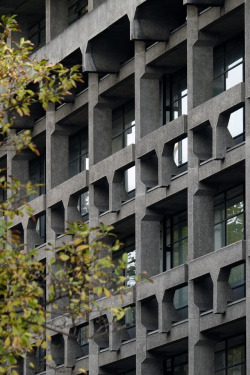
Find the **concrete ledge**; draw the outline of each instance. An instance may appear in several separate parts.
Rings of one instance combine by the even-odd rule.
[[[126,166],[128,169],[135,160],[135,146],[136,145],[132,144],[131,145],[123,149],[108,157],[104,160],[90,167],[89,176],[89,183],[93,183],[97,181],[106,176],[110,176],[110,172],[114,172],[122,168],[126,169]],[[109,167],[112,166],[112,168]]]
[[[169,188],[163,187],[158,187],[153,190],[147,192],[146,195],[146,207],[150,208],[150,206],[152,206],[176,194],[183,192],[187,189],[188,183],[188,175],[186,172],[185,174],[181,174],[176,176],[174,180],[171,181]]]
[[[245,259],[246,253],[245,245],[245,241],[242,240],[235,243],[222,248],[220,250],[214,251],[199,258],[189,262],[189,281],[215,271],[227,266],[233,265],[235,263]]]
[[[104,366],[118,361],[130,357],[131,361],[131,357],[135,355],[136,351],[136,340],[135,340],[127,343],[128,344],[121,345],[119,352],[115,351],[109,351],[109,350],[102,352],[100,352],[99,357],[99,366]]]
[[[165,346],[177,341],[182,340],[187,340],[188,336],[188,322],[186,319],[185,321],[179,322],[179,324],[172,326],[172,328],[169,334],[156,332],[147,336],[147,350],[150,350],[159,348],[163,346],[165,347]]]
[[[120,211],[116,212],[107,212],[107,214],[103,215],[100,218],[99,216],[99,221],[103,223],[103,224],[107,226],[112,225],[119,224],[119,222],[132,216],[135,215],[135,199],[132,199],[122,204]]]
[[[87,106],[88,102],[88,89],[86,89],[78,95],[76,97],[74,103],[70,104],[65,104],[58,108],[55,113],[55,119],[56,123],[60,122],[66,119],[67,117],[75,115],[74,114],[74,112],[80,110],[82,107]]]
[[[233,324],[236,320],[244,318],[246,315],[246,302],[247,301],[243,300],[228,306],[226,311],[225,314],[213,314],[212,312],[208,314],[204,315],[200,317],[200,332],[215,328],[219,329],[219,326],[221,326],[227,323],[231,323]]]
[[[161,127],[142,138],[137,142],[136,149],[136,158],[140,158],[154,150],[158,151],[158,155],[162,153],[162,150],[165,144],[171,142],[176,142],[182,138],[183,136],[187,134],[187,116],[183,115],[167,124]]]
[[[63,182],[63,183],[52,189],[47,193],[47,206],[50,207],[61,201],[66,198],[69,198],[69,196],[81,191],[82,190],[88,186],[88,182],[89,170],[88,172],[87,170],[82,172]]]
[[[137,297],[137,301],[142,301],[142,300],[157,294],[160,291],[164,292],[165,290],[174,288],[187,282],[187,266],[188,265],[184,264],[164,272],[158,275],[151,277],[152,283],[147,282],[143,282],[138,284],[136,290]]]
[[[240,83],[214,97],[197,107],[190,111],[188,118],[188,129],[192,130],[200,125],[219,117],[220,114],[228,110],[233,111],[234,107],[241,104],[245,102],[245,83]]]
[[[216,174],[242,162],[245,160],[245,144],[243,143],[237,147],[232,149],[228,151],[224,160],[212,160],[202,165],[200,165],[199,170],[199,181],[201,182],[210,177],[215,175]]]

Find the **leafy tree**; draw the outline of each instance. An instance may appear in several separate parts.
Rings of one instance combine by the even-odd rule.
[[[101,225],[97,228],[89,228],[86,223],[71,223],[67,233],[73,239],[58,249],[50,245],[48,251],[49,264],[45,265],[36,259],[36,250],[27,251],[21,240],[20,233],[13,229],[13,221],[17,216],[32,215],[32,211],[28,204],[19,197],[34,193],[34,186],[29,182],[25,185],[9,176],[7,181],[3,170],[0,179],[0,188],[11,192],[8,199],[0,204],[1,217],[0,224],[0,374],[17,375],[16,364],[20,358],[24,358],[35,348],[45,349],[48,336],[48,323],[52,312],[62,308],[64,313],[68,313],[73,325],[78,317],[87,317],[91,310],[98,308],[98,298],[104,296],[109,297],[126,292],[125,279],[122,270],[126,269],[127,253],[117,262],[112,262],[112,251],[119,250],[120,244],[111,234],[112,228]],[[68,69],[59,64],[49,64],[47,60],[38,61],[31,58],[32,44],[22,38],[19,44],[10,41],[12,33],[18,31],[18,26],[14,16],[10,18],[3,16],[0,23],[0,122],[2,139],[14,148],[17,153],[26,147],[39,154],[32,140],[30,132],[26,130],[18,134],[11,134],[11,127],[18,116],[29,116],[33,103],[40,103],[46,111],[48,103],[59,103],[65,95],[69,95],[69,90],[82,80],[77,66]],[[109,308],[120,319],[124,314],[124,310],[117,308]],[[48,295],[44,293],[44,283],[47,283]]]

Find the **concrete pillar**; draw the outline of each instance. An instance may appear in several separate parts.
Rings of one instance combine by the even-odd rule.
[[[58,35],[63,32],[63,30],[67,28],[68,26],[68,1],[66,0],[46,0],[46,43],[48,43]]]
[[[90,166],[102,160],[111,155],[112,149],[112,145],[111,141],[112,135],[112,112],[110,108],[102,102],[101,104],[101,99],[99,97],[99,78],[98,73],[89,73],[89,86],[88,90],[89,96],[89,160]]]
[[[159,77],[156,72],[151,72],[145,65],[145,43],[142,41],[135,41],[135,95],[136,101],[135,105],[136,117],[136,128],[137,137],[141,138],[146,135],[160,127],[160,108],[161,104],[159,82]]]
[[[196,302],[194,280],[189,283],[188,302],[189,300],[189,364],[189,374],[194,375],[210,375],[214,373],[214,342],[210,339],[200,333],[200,308],[194,303]]]
[[[89,337],[90,335],[89,342],[89,375],[98,375],[99,373],[99,347],[95,340],[94,339],[95,330],[94,329],[94,320],[91,320],[89,323]]]
[[[196,107],[212,97],[213,93],[213,38],[209,35],[204,33],[200,33],[198,29],[198,8],[192,5],[188,5],[187,8],[187,69],[188,95],[188,109],[190,110]]]
[[[188,220],[189,230],[188,237],[189,261],[213,251],[213,194],[206,186],[202,186],[199,182],[199,167],[200,161],[198,157],[194,152],[201,147],[195,145],[199,140],[192,131],[188,131]],[[187,5],[187,77],[188,99],[188,112],[202,103],[212,97],[212,88],[213,66],[212,58],[213,50],[211,42],[206,40],[206,36],[199,34],[198,26],[198,9],[192,5]],[[193,280],[188,284],[189,318],[189,335],[188,339],[189,355],[189,374],[196,375],[211,375],[213,372],[213,347],[208,339],[202,336],[200,332],[200,311],[199,307],[195,305],[195,286]]]

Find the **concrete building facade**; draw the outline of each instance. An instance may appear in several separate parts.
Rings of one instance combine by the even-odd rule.
[[[27,152],[17,155],[3,148],[0,152],[0,164],[8,168],[8,173],[21,180],[46,183],[30,200],[37,222],[24,218],[14,224],[22,231],[27,248],[39,246],[38,259],[46,261],[45,243],[54,242],[58,245],[67,239],[64,234],[68,222],[84,218],[94,227],[99,221],[113,226],[130,258],[126,272],[129,286],[133,287],[133,274],[145,271],[154,283],[139,283],[123,304],[132,307],[118,331],[109,313],[104,314],[102,324],[92,315],[88,322],[79,322],[75,339],[65,333],[53,335],[49,350],[53,357],[53,367],[45,365],[42,352],[34,353],[35,369],[29,368],[28,359],[23,365],[22,374],[32,375],[36,373],[78,375],[83,367],[91,375],[175,375],[243,375],[250,374],[250,283],[250,150],[250,0],[12,0],[1,0],[0,14],[17,14],[24,35],[32,40],[36,47],[34,54],[39,58],[46,57],[53,62],[61,61],[68,67],[79,63],[82,67],[84,82],[59,106],[50,105],[45,114],[39,106],[32,108],[32,117],[15,121],[13,133],[29,127],[40,152],[40,158]],[[100,324],[106,325],[105,335],[100,328]]]

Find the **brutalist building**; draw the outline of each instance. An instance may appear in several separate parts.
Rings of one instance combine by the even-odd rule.
[[[14,222],[28,247],[39,246],[38,258],[44,262],[46,242],[64,243],[67,222],[84,218],[94,227],[99,221],[115,227],[115,232],[125,245],[118,255],[128,252],[127,282],[133,292],[125,298],[124,305],[133,307],[125,316],[123,329],[117,330],[110,314],[103,312],[108,330],[107,336],[95,334],[100,329],[94,315],[87,321],[79,321],[76,338],[60,333],[54,334],[50,345],[54,366],[46,368],[41,350],[34,354],[35,369],[29,368],[27,359],[22,374],[32,375],[36,373],[78,375],[83,367],[91,375],[168,375],[172,374],[193,375],[250,375],[249,349],[250,309],[250,266],[248,258],[250,251],[250,123],[250,0],[1,0],[0,7],[1,14],[17,14],[24,35],[35,43],[35,54],[38,58],[47,57],[53,62],[62,61],[68,68],[77,63],[82,66],[84,80],[61,105],[50,105],[46,113],[38,106],[33,106],[31,118],[16,120],[12,133],[29,127],[40,152],[40,157],[27,152],[16,155],[1,149],[0,164],[8,167],[8,173],[24,181],[47,182],[30,200],[37,221],[23,218]],[[145,270],[154,283],[144,282],[134,287],[132,276]]]

